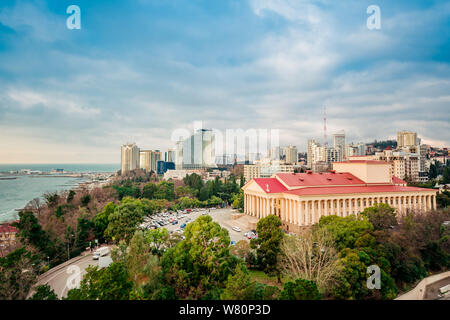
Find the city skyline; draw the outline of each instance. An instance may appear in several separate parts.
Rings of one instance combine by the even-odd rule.
[[[81,30],[67,30],[66,25],[68,1],[12,1],[0,4],[0,129],[2,133],[0,163],[117,163],[120,156],[119,146],[130,140],[145,148],[164,151],[174,147],[170,133],[179,128],[189,128],[193,121],[202,120],[208,128],[229,129],[248,128],[279,129],[281,146],[295,145],[300,153],[306,151],[309,137],[323,143],[323,108],[327,109],[327,130],[330,143],[332,134],[345,129],[347,142],[371,142],[375,140],[396,139],[397,130],[416,131],[424,143],[437,147],[450,146],[449,104],[450,73],[449,38],[450,4],[443,1],[428,3],[413,1],[398,3],[379,1],[382,20],[381,30],[369,30],[366,25],[368,1],[233,1],[214,3],[206,1],[166,2],[144,0],[126,4],[115,1],[76,1],[81,9]]]

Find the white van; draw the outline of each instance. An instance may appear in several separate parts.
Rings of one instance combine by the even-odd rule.
[[[93,257],[94,260],[98,260],[100,256],[101,257],[108,255],[110,251],[108,247],[101,247],[103,248],[99,248],[94,252]]]

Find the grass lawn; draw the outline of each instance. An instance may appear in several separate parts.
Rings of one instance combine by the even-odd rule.
[[[276,276],[270,276],[263,272],[263,271],[252,269],[249,270],[249,271],[251,279],[258,282],[273,286],[277,286],[281,291],[283,289],[283,285],[287,280],[283,276],[281,279],[283,283],[282,285],[278,283],[277,278]]]

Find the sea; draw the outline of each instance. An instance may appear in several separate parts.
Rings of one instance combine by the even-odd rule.
[[[15,175],[8,173],[28,169],[34,171],[49,172],[54,169],[62,169],[66,172],[81,173],[104,173],[115,172],[120,169],[120,165],[116,164],[16,164],[0,164],[0,223],[12,221],[18,219],[18,213],[17,209],[23,208],[28,202],[35,198],[39,198],[43,201],[43,194],[50,192],[69,190],[76,187],[81,183],[87,181],[86,178],[68,177],[56,177],[41,175]],[[5,178],[16,178],[14,179],[3,179]]]

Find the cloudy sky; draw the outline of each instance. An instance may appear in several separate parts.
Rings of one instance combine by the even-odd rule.
[[[120,159],[120,144],[134,140],[140,147],[165,150],[172,146],[171,133],[178,128],[191,129],[193,121],[200,120],[208,127],[222,130],[243,128],[280,129],[281,144],[296,144],[301,151],[306,150],[306,139],[323,137],[323,108],[327,107],[328,135],[344,128],[349,142],[367,142],[395,137],[398,130],[415,130],[424,142],[437,146],[450,146],[450,3],[446,1],[338,0],[86,0],[22,1],[0,0],[0,163],[118,163]],[[81,10],[81,31],[66,28],[67,6],[77,4]],[[369,30],[366,25],[368,5],[377,4],[381,10],[381,30]]]

